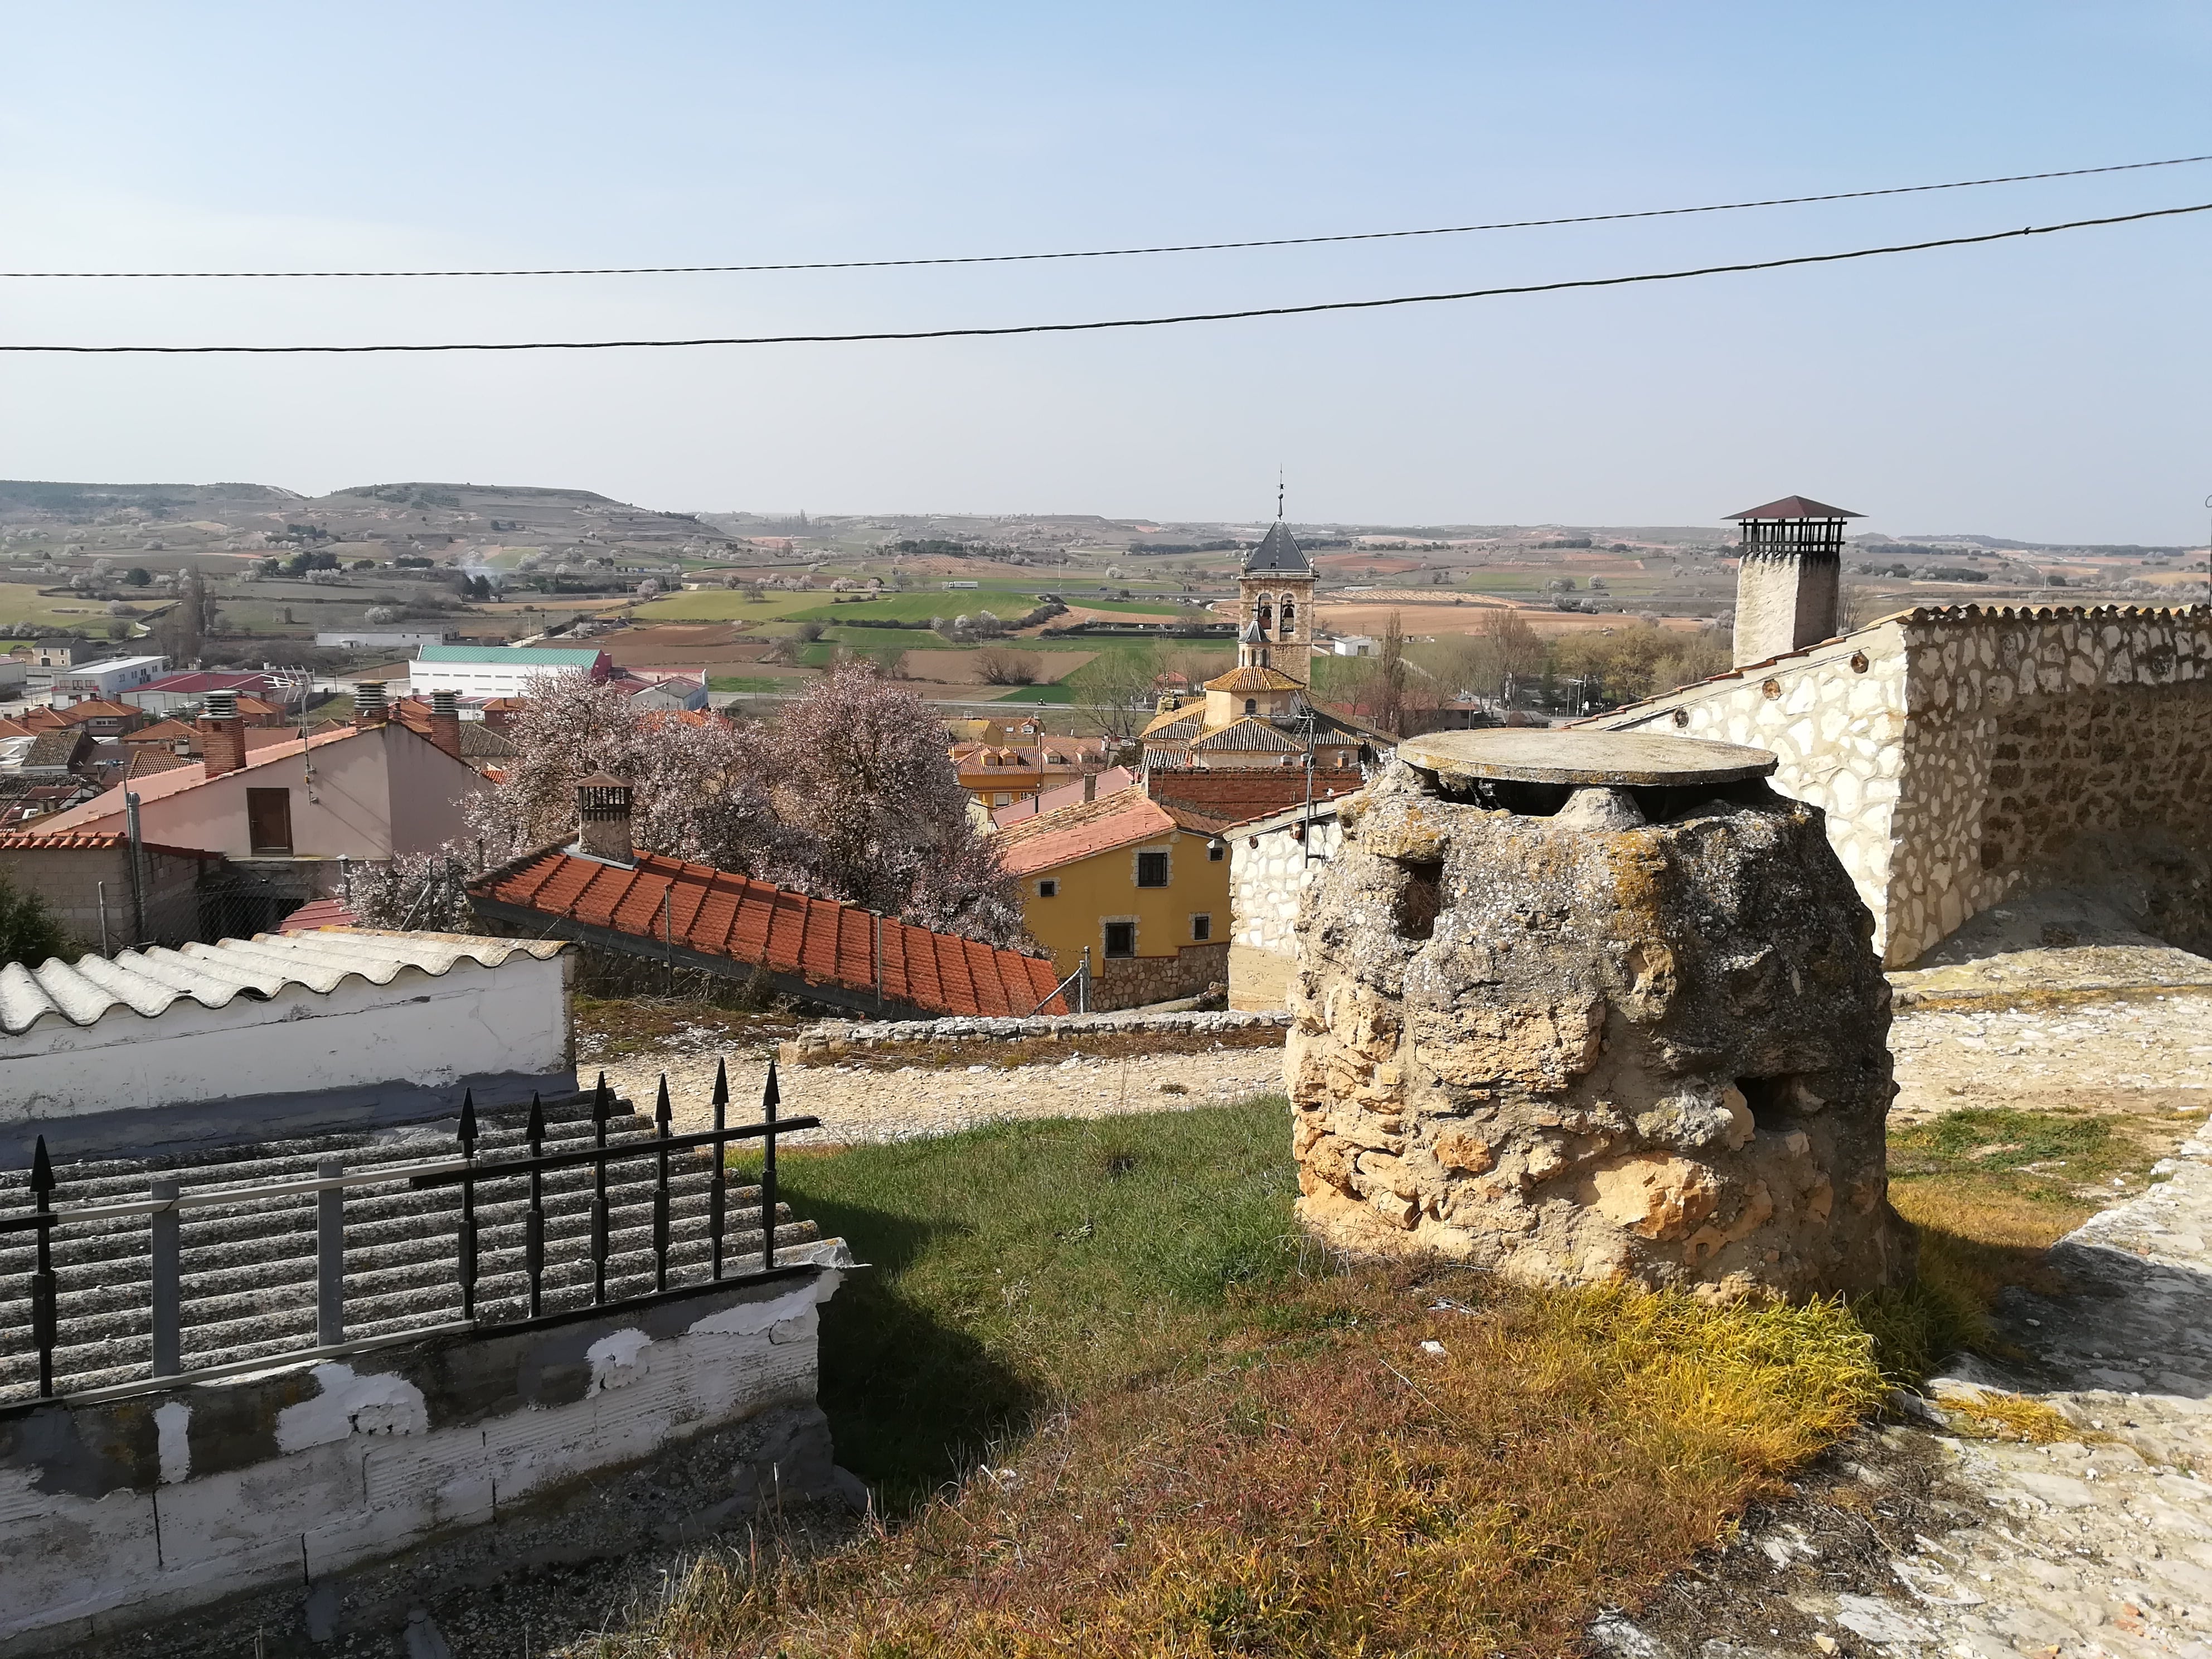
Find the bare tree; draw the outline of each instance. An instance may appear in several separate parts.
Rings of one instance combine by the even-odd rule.
[[[175,602],[155,624],[152,632],[173,667],[181,669],[197,666],[205,654],[205,635],[215,619],[214,609],[197,562],[185,565],[178,576]]]
[[[1042,665],[1036,653],[992,647],[976,651],[972,660],[984,684],[1024,686],[1035,684]]]
[[[1153,678],[1149,658],[1137,652],[1115,651],[1101,653],[1066,678],[1075,710],[1083,723],[1099,734],[1121,741],[1130,740],[1151,717],[1154,708]]]

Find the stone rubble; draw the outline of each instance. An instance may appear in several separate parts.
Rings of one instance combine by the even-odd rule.
[[[950,1133],[991,1122],[1059,1116],[1091,1118],[1237,1102],[1282,1089],[1282,1050],[1272,1046],[1109,1059],[1079,1059],[1015,1067],[906,1067],[894,1072],[822,1065],[783,1067],[779,1072],[781,1109],[785,1115],[811,1114],[823,1119],[823,1127],[794,1134],[782,1144],[841,1145],[889,1141]],[[661,1071],[667,1071],[676,1133],[708,1127],[716,1054],[665,1052],[625,1058],[605,1067],[611,1085],[641,1103],[653,1101]],[[732,1121],[756,1121],[766,1055],[729,1055]]]

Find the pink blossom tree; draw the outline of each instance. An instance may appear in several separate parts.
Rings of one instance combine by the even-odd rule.
[[[642,850],[690,860],[995,944],[1015,945],[1024,937],[1019,897],[994,848],[972,823],[941,726],[917,696],[885,681],[872,662],[842,663],[813,684],[774,729],[708,716],[635,712],[618,691],[573,677],[534,690],[507,734],[518,751],[501,783],[471,805],[471,820],[493,863],[574,838],[577,787],[581,779],[603,771],[633,787],[633,843]]]
[[[781,882],[804,874],[811,863],[806,839],[779,822],[764,782],[775,762],[758,730],[714,718],[696,719],[635,710],[618,690],[578,677],[564,677],[536,685],[507,734],[518,751],[499,787],[477,797],[469,811],[492,862],[573,839],[576,828],[576,785],[596,772],[620,777],[633,786],[633,843],[645,850]]]

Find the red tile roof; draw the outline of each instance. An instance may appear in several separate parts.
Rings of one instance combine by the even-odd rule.
[[[279,933],[304,932],[325,927],[355,927],[360,925],[358,918],[340,899],[325,897],[312,901],[283,919],[278,927]]]
[[[1142,792],[1132,789],[1092,802],[1070,805],[1047,811],[992,833],[1005,868],[1014,876],[1024,876],[1140,842],[1164,838],[1177,828],[1172,815]]]
[[[0,853],[33,850],[117,850],[130,845],[127,835],[120,831],[62,831],[53,832],[12,831],[0,834]],[[173,856],[209,860],[224,857],[220,852],[144,842],[146,851]]]
[[[882,991],[884,1000],[936,1013],[995,1016],[1066,1012],[1064,1000],[1053,995],[1059,977],[1052,963],[954,935],[916,927],[852,905],[819,899],[711,867],[644,853],[628,868],[551,848],[489,872],[469,884],[471,897],[637,938],[651,947],[663,942],[664,905],[674,944],[686,951],[766,967],[771,972],[872,996],[877,988],[874,933],[880,920]]]

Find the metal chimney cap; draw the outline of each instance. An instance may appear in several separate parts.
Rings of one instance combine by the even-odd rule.
[[[1446,776],[1573,786],[1658,787],[1723,784],[1768,776],[1778,768],[1778,757],[1763,750],[1728,744],[1632,732],[1498,729],[1435,733],[1400,742],[1397,755],[1413,766]]]
[[[211,721],[238,719],[237,693],[234,690],[211,690],[206,696],[204,706],[204,716]]]

